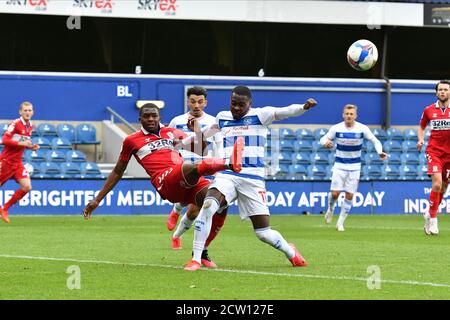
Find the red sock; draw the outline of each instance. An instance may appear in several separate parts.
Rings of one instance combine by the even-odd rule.
[[[9,201],[4,205],[4,210],[7,211],[8,211],[10,207],[25,196],[27,192],[23,191],[22,189],[18,189],[13,195]]]
[[[429,200],[430,206],[429,212],[431,218],[436,218],[439,205],[439,200],[441,196],[440,192],[432,191],[431,191]]]
[[[215,174],[216,172],[226,170],[225,159],[209,158],[208,159],[202,160],[199,164],[197,169],[200,176],[204,176],[211,175]]]
[[[217,213],[213,215],[211,229],[208,237],[205,243],[205,248],[208,248],[209,244],[213,241],[221,229],[224,224],[227,215],[226,213],[222,214],[217,214]]]

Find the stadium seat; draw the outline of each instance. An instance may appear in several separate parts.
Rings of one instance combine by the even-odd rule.
[[[56,137],[52,139],[51,144],[53,149],[58,149],[58,150],[62,149],[67,150],[72,150],[72,146],[71,142],[68,139],[64,138]]]
[[[51,145],[49,140],[47,138],[43,137],[36,137],[32,138],[32,143],[36,145],[36,144],[39,145],[40,149],[51,149]]]
[[[364,171],[364,176],[371,180],[374,179],[380,179],[382,175],[381,165],[377,165],[373,164],[375,165],[367,165],[363,167],[362,171]]]
[[[280,140],[294,140],[296,139],[296,135],[294,131],[292,129],[288,128],[280,128],[280,132],[279,130],[280,136]]]
[[[393,152],[402,152],[402,147],[401,143],[397,140],[389,140],[383,143],[383,150],[388,153]]]
[[[314,130],[314,134],[315,140],[319,140],[328,132],[328,128],[318,128]]]
[[[54,175],[61,174],[60,167],[58,164],[51,162],[42,162],[40,165],[40,169],[41,173],[45,175],[50,175],[52,178]]]
[[[403,153],[401,156],[401,161],[402,165],[413,165],[417,166],[420,164],[420,160],[418,154],[416,153]]]
[[[326,173],[326,177],[324,178],[328,179],[331,179],[333,171],[333,165],[328,165],[325,167]]]
[[[364,155],[364,160],[367,165],[381,165],[383,162],[384,161],[380,159],[379,155],[375,152],[371,152]]]
[[[76,126],[76,136],[77,142],[73,144],[81,144],[94,145],[95,150],[94,153],[94,158],[96,161],[97,157],[97,146],[101,142],[97,140],[96,135],[96,130],[94,126],[88,123],[82,123]]]
[[[0,140],[1,142],[1,138],[6,130],[7,130],[8,126],[8,123],[0,123]]]
[[[280,141],[279,150],[282,152],[294,152],[294,144],[292,140],[282,140]]]
[[[400,175],[399,165],[392,165],[386,164],[381,167],[382,173],[382,178],[385,179],[398,179]]]
[[[335,156],[336,156],[334,152],[330,152],[328,155],[328,163],[330,164],[334,164],[335,160]]]
[[[403,153],[419,153],[419,151],[417,148],[417,141],[411,140],[407,140],[402,142],[402,149]]]
[[[287,177],[288,179],[293,180],[305,180],[307,176],[307,171],[305,166],[297,164],[298,165],[293,165],[289,166],[289,173]]]
[[[36,174],[40,174],[41,173],[40,164],[41,163],[25,162],[24,161],[24,165],[27,169],[28,166],[29,172],[31,177]]]
[[[378,140],[382,143],[388,139],[388,137],[386,131],[380,128],[374,128],[371,130],[372,132]]]
[[[308,179],[313,180],[322,180],[325,178],[326,174],[325,166],[321,165],[311,165],[307,167]]]
[[[295,141],[293,145],[295,153],[296,152],[311,152],[313,151],[312,142],[307,140],[297,140],[299,141]]]
[[[417,167],[410,165],[404,165],[400,166],[400,178],[406,180],[416,179],[418,175]]]
[[[292,163],[292,153],[288,152],[282,152],[278,154],[278,160],[280,164],[284,164],[291,165]]]
[[[60,150],[48,150],[46,154],[46,161],[49,162],[65,162],[66,160],[66,156],[64,152]]]
[[[79,163],[69,162],[64,162],[60,164],[61,174],[69,178],[77,178],[81,177],[81,170],[79,165],[77,164]]]
[[[81,174],[86,177],[94,177],[94,178],[102,176],[102,174],[97,164],[92,162],[83,162],[85,163],[81,163],[80,167],[81,171]]]
[[[314,140],[314,136],[313,132],[309,129],[305,129],[301,128],[302,129],[297,129],[295,132],[297,141],[298,140]]]
[[[47,150],[43,149],[39,149],[34,151],[27,149],[24,153],[24,157],[27,161],[36,163],[39,162],[45,162],[47,158],[46,155]]]
[[[417,129],[408,128],[410,129],[405,129],[403,133],[404,137],[404,140],[411,140],[416,141],[418,140],[418,136]]]
[[[424,176],[428,177],[428,165],[426,164],[421,164],[417,166],[416,169],[418,177],[420,177]]]
[[[57,133],[60,138],[63,138],[68,140],[72,143],[76,143],[75,129],[73,125],[64,123],[62,124],[57,125]]]
[[[71,162],[86,162],[86,156],[82,151],[76,150],[70,150],[72,151],[67,151],[66,156],[66,161]]]
[[[312,164],[324,165],[328,165],[329,164],[328,155],[327,153],[321,152],[318,152],[310,154],[310,160]]]
[[[387,164],[392,165],[398,165],[402,164],[401,158],[402,154],[402,153],[397,152],[393,152],[388,154],[387,163]]]
[[[389,140],[403,140],[404,134],[403,136],[403,132],[399,129],[391,127],[387,131],[387,136]]]
[[[376,152],[376,150],[373,143],[367,140],[363,144],[363,149],[361,149],[368,153],[375,152]]]
[[[333,150],[335,150],[335,145],[334,143],[334,147],[331,149],[326,148],[325,146],[321,145],[319,141],[313,141],[312,145],[313,151],[314,152],[325,152],[327,153]]]
[[[42,123],[38,125],[37,130],[38,135],[42,137],[56,137],[58,136],[56,127],[53,125],[49,123]]]
[[[298,153],[293,153],[292,156],[292,164],[310,165],[311,163],[310,158],[310,154],[305,152],[300,152]]]

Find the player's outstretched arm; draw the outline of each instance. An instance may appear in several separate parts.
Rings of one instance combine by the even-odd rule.
[[[128,162],[119,159],[117,162],[115,167],[108,177],[105,183],[95,199],[89,202],[83,210],[83,214],[85,219],[90,219],[93,211],[97,208],[99,204],[103,199],[114,187],[121,179],[124,173],[127,166]]]
[[[276,108],[275,111],[275,115],[274,119],[277,120],[282,120],[288,118],[302,115],[306,111],[312,108],[317,105],[317,101],[313,98],[309,98],[303,105],[301,104],[294,104],[284,107]]]

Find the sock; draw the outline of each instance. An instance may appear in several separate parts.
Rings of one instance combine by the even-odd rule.
[[[352,201],[350,200],[345,199],[341,208],[341,210],[338,222],[336,223],[339,225],[343,225],[345,221],[352,206]]]
[[[333,213],[336,205],[337,199],[334,199],[330,193],[328,201],[328,211],[332,213]]]
[[[199,164],[197,169],[200,176],[205,176],[212,175],[219,171],[222,171],[227,169],[226,162],[224,159],[212,158],[208,158],[203,160],[199,163]]]
[[[224,224],[227,214],[227,213],[223,214],[215,214],[213,215],[211,229],[208,237],[206,240],[204,249],[206,250],[209,246],[209,245],[215,238],[220,231],[222,227]]]
[[[436,218],[439,205],[440,192],[432,191],[431,191],[429,199],[430,208],[429,209],[430,217],[432,218]]]
[[[183,206],[179,203],[175,203],[177,204],[174,204],[172,211],[173,212],[178,213],[176,214],[180,215],[184,207],[185,206]]]
[[[7,211],[9,210],[9,208],[25,196],[27,192],[23,191],[22,189],[18,189],[13,195],[9,201],[4,205],[4,210]]]
[[[279,232],[275,230],[273,230],[269,227],[265,228],[262,228],[254,230],[257,237],[260,240],[283,252],[289,260],[295,256],[295,251],[287,242]]]
[[[178,225],[176,230],[173,235],[174,238],[180,238],[186,231],[190,229],[195,220],[190,220],[187,215],[188,214],[184,214],[179,224]]]
[[[204,248],[206,240],[207,239],[211,229],[212,217],[214,214],[220,207],[218,200],[214,198],[205,198],[204,203],[196,220],[195,225],[194,231],[193,252],[193,259],[199,263],[201,263],[201,258],[202,252]]]

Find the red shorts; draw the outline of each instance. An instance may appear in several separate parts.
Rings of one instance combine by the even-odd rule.
[[[22,163],[21,164],[12,166],[0,160],[0,186],[1,186],[6,183],[9,179],[13,177],[17,182],[22,179],[30,178],[28,170],[26,169]]]
[[[196,185],[192,186],[187,184],[182,173],[182,169],[183,163],[172,167],[155,176],[151,182],[162,198],[173,203],[196,204],[196,195],[203,189],[209,186],[210,182],[203,177],[200,177]]]
[[[428,162],[428,170],[427,174],[429,175],[437,173],[441,173],[443,181],[449,181],[450,171],[450,157],[447,155],[440,155],[431,153],[427,153],[426,155]]]

